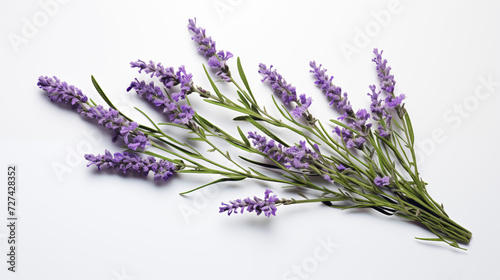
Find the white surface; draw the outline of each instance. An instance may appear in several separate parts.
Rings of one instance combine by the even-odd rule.
[[[499,258],[497,200],[499,196],[497,132],[500,84],[496,84],[491,91],[481,91],[481,101],[474,95],[482,77],[500,81],[499,60],[500,5],[495,1],[400,1],[396,9],[388,9],[389,1],[338,2],[332,1],[244,1],[237,0],[193,1],[71,1],[53,7],[49,17],[38,1],[4,1],[0,5],[2,69],[1,119],[0,217],[6,216],[6,164],[17,163],[19,170],[18,273],[7,272],[5,261],[0,262],[0,279],[137,279],[213,279],[218,278],[261,279],[498,279],[497,265]],[[348,92],[355,108],[369,105],[368,85],[377,83],[371,51],[374,47],[382,48],[396,76],[398,92],[404,92],[420,145],[422,175],[435,199],[443,203],[451,216],[474,233],[466,253],[444,245],[415,241],[413,237],[431,237],[425,229],[370,211],[340,211],[317,205],[302,205],[279,208],[277,217],[267,218],[247,214],[228,217],[217,212],[221,201],[262,194],[265,187],[270,187],[283,198],[292,196],[275,185],[263,185],[253,182],[223,185],[182,198],[178,193],[208,181],[207,177],[183,176],[160,187],[143,178],[117,176],[88,169],[80,155],[86,152],[101,153],[106,149],[119,152],[119,147],[110,142],[110,135],[71,111],[53,105],[35,85],[39,75],[55,75],[78,87],[95,100],[100,100],[90,81],[92,73],[119,108],[139,118],[131,106],[148,107],[126,88],[137,73],[127,65],[132,59],[152,60],[173,66],[186,65],[197,83],[208,88],[201,66],[204,60],[197,52],[185,25],[193,16],[217,42],[218,48],[230,51],[241,58],[252,86],[264,103],[270,92],[257,75],[257,63],[273,64],[286,79],[314,99],[313,109],[327,116],[326,103],[309,73],[308,62],[314,59],[323,64],[339,85]],[[4,225],[0,229],[0,261],[5,259],[7,229]],[[373,28],[367,42],[354,42],[358,29]],[[34,16],[40,27],[23,35],[22,29]],[[358,53],[346,57],[340,47],[346,43],[358,48]],[[391,15],[381,26],[374,18],[382,9]],[[17,46],[11,42],[12,33],[25,39]],[[179,209],[194,209],[195,214],[186,218]],[[53,168],[58,165],[66,167],[66,173],[58,175]],[[327,250],[321,245],[328,240],[336,245]],[[305,275],[293,274],[293,266],[298,266]],[[210,118],[224,122],[227,118],[219,114]],[[445,136],[432,139],[435,129]],[[466,106],[464,115],[458,114],[458,106]],[[91,133],[102,136],[89,139]],[[229,64],[235,69],[235,59]]]

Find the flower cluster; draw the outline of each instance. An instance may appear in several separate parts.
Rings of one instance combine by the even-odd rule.
[[[313,69],[309,71],[314,74],[316,79],[315,84],[317,84],[329,99],[331,99],[330,105],[335,105],[336,109],[343,113],[339,120],[346,122],[349,127],[360,133],[354,133],[350,130],[345,128],[335,127],[334,133],[341,137],[348,148],[356,147],[356,148],[361,149],[363,145],[366,141],[365,137],[372,124],[366,122],[370,119],[370,115],[365,109],[361,109],[354,113],[346,92],[342,92],[341,88],[333,84],[333,76],[326,75],[327,69],[323,68],[321,64],[318,66],[315,61],[311,61],[309,66]]]
[[[140,81],[136,79],[135,81],[131,82],[130,86],[127,89],[127,91],[134,89],[138,95],[145,98],[150,102],[162,110],[162,112],[168,116],[170,121],[177,124],[182,124],[186,125],[190,122],[194,115],[194,110],[188,105],[178,105],[173,95],[168,95],[152,82],[148,84],[144,81]]]
[[[77,88],[73,85],[68,85],[65,81],[62,82],[56,77],[51,78],[46,76],[40,76],[37,84],[42,90],[46,91],[49,95],[50,100],[58,103],[69,104],[80,113],[82,109],[82,104],[88,104],[88,97],[83,94],[81,90]]]
[[[381,91],[376,92],[376,86],[374,85],[369,86],[371,93],[367,93],[371,98],[371,103],[370,108],[373,115],[373,119],[379,122],[378,125],[378,132],[381,137],[389,137],[392,132],[391,124],[392,122],[392,115],[387,112],[387,110],[395,108],[401,118],[404,111],[400,108],[400,106],[405,98],[404,93],[397,96],[394,93],[394,87],[396,82],[393,75],[390,74],[391,67],[387,65],[387,60],[382,58],[383,51],[378,52],[378,49],[374,49],[375,56],[372,60],[376,65],[376,69],[380,82],[380,88],[388,94],[384,100],[380,97]]]
[[[295,102],[298,105],[290,112],[293,118],[297,119],[303,116],[307,119],[312,119],[312,116],[308,113],[308,109],[312,102],[312,98],[302,94],[297,98],[296,88],[290,84],[288,84],[284,78],[278,73],[276,69],[272,70],[273,66],[272,65],[268,68],[264,63],[260,63],[258,72],[263,76],[262,82],[266,82],[270,85],[274,92],[280,96],[285,105],[289,105],[291,102]]]
[[[375,61],[377,74],[380,79],[380,85],[381,89],[387,92],[392,94],[394,91],[394,89],[396,81],[394,80],[394,76],[390,74],[391,67],[387,65],[387,60],[382,58],[383,51],[379,52],[377,48],[375,48],[373,52],[375,54],[375,58],[371,59],[374,63]]]
[[[252,140],[254,146],[260,151],[268,156],[268,157],[277,161],[282,161],[285,167],[289,169],[293,167],[297,169],[305,169],[309,168],[309,165],[319,158],[318,151],[319,153],[319,148],[317,145],[313,145],[317,152],[313,151],[306,147],[305,141],[300,141],[298,145],[293,146],[289,147],[284,147],[280,144],[276,144],[276,142],[272,139],[268,141],[265,136],[261,136],[256,132],[248,132],[248,138]]]
[[[386,186],[388,186],[390,183],[390,177],[386,176],[382,177],[378,177],[378,175],[374,180],[375,185],[379,187]]]
[[[400,105],[405,98],[404,93],[397,96],[394,94],[394,90],[396,82],[393,75],[390,74],[391,67],[387,65],[387,60],[382,58],[383,51],[379,51],[375,48],[373,52],[376,56],[372,60],[376,65],[377,74],[380,80],[380,88],[390,94],[386,97],[385,102],[389,108],[395,108]]]
[[[256,212],[257,216],[263,213],[268,217],[272,215],[276,215],[277,208],[276,204],[279,200],[276,195],[271,195],[272,191],[266,188],[264,199],[259,198],[255,197],[252,199],[248,198],[242,199],[244,200],[238,199],[229,202],[229,204],[221,203],[219,214],[220,213],[228,212],[228,216],[233,213],[237,214],[239,209],[242,214],[246,208],[246,212]]]
[[[196,26],[196,18],[194,19],[189,19],[188,24],[188,29],[194,33],[192,39],[199,45],[198,49],[208,60],[208,65],[216,71],[216,75],[226,82],[230,82],[232,80],[230,72],[226,62],[229,59],[233,57],[232,53],[223,50],[217,51],[216,47],[216,43],[209,35],[207,38],[205,29]]]
[[[41,76],[38,81],[38,86],[49,94],[49,98],[53,101],[60,103],[71,104],[73,109],[75,109],[83,116],[88,118],[97,120],[98,124],[114,132],[112,140],[114,143],[121,135],[128,148],[135,150],[138,148],[144,149],[151,144],[148,138],[138,128],[138,124],[134,122],[130,122],[121,117],[119,111],[111,108],[106,109],[101,105],[94,106],[89,104],[87,96],[84,95],[81,90],[72,85],[68,85],[66,82],[62,82],[56,77],[53,78]]]
[[[136,154],[128,152],[116,153],[113,156],[107,149],[104,155],[98,155],[86,154],[85,159],[89,161],[88,167],[95,164],[100,171],[102,166],[115,169],[121,171],[125,174],[133,172],[142,174],[146,177],[150,171],[154,174],[154,180],[156,181],[162,179],[166,182],[175,173],[178,167],[174,164],[163,159],[159,160],[151,156],[144,159]]]
[[[258,73],[263,76],[262,82],[267,81],[270,85],[274,92],[280,96],[284,104],[288,105],[292,102],[297,100],[296,88],[290,84],[288,84],[284,78],[278,73],[276,69],[272,70],[273,66],[272,65],[268,68],[264,63],[260,63]]]
[[[339,111],[347,113],[348,116],[353,116],[354,114],[352,107],[348,99],[348,96],[346,92],[342,93],[342,89],[332,83],[333,76],[329,77],[326,73],[327,69],[322,68],[322,65],[317,65],[315,61],[311,61],[309,66],[313,69],[309,71],[314,74],[316,79],[315,84],[317,84],[329,99],[331,99],[330,105],[334,105]]]
[[[151,74],[151,77],[156,77],[164,84],[167,89],[170,89],[175,86],[180,85],[180,92],[172,93],[171,95],[174,100],[178,101],[181,99],[185,99],[186,95],[194,91],[192,79],[192,74],[187,73],[184,66],[179,67],[177,72],[175,72],[173,67],[163,67],[160,62],[156,64],[151,60],[147,65],[143,60],[138,60],[135,62],[131,62],[130,64],[132,68],[139,68],[139,74],[143,71],[148,74]]]

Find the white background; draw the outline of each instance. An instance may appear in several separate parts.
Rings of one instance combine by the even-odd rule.
[[[196,1],[72,1],[64,2],[3,0],[0,5],[0,39],[2,70],[0,161],[0,217],[6,217],[7,164],[18,164],[18,264],[16,273],[7,272],[6,255],[8,231],[3,221],[0,230],[0,279],[89,279],[116,280],[237,278],[242,279],[499,279],[497,267],[500,256],[498,212],[499,185],[498,180],[498,138],[500,75],[499,67],[500,5],[495,1],[400,1],[394,5],[387,1],[265,1],[222,0]],[[276,217],[266,218],[250,214],[229,216],[217,213],[220,202],[254,195],[262,196],[265,188],[271,188],[281,197],[298,197],[276,185],[251,182],[222,185],[181,198],[178,193],[208,182],[211,176],[179,176],[165,184],[154,184],[150,178],[118,176],[111,172],[98,173],[92,168],[86,168],[82,153],[102,153],[106,148],[117,153],[121,148],[110,141],[111,135],[67,108],[53,104],[36,85],[39,75],[55,75],[81,89],[91,98],[103,104],[89,80],[93,74],[119,109],[142,121],[133,106],[151,109],[134,94],[125,91],[131,80],[139,75],[128,64],[135,59],[152,60],[174,67],[184,65],[194,75],[196,83],[209,88],[201,66],[206,60],[198,54],[185,25],[193,16],[217,42],[218,47],[241,57],[249,80],[260,101],[269,104],[271,91],[260,80],[257,70],[258,62],[273,64],[286,79],[315,100],[312,109],[318,116],[337,117],[313,82],[307,63],[313,59],[323,64],[335,78],[335,83],[348,92],[355,108],[369,106],[368,86],[377,82],[372,56],[373,47],[382,48],[397,80],[396,91],[405,93],[417,136],[422,175],[435,199],[443,203],[449,215],[474,233],[466,252],[445,245],[416,241],[413,237],[433,237],[426,229],[371,211],[340,211],[317,204],[280,207]],[[224,126],[232,125],[227,116],[193,97],[198,110]],[[495,81],[488,89],[481,80]],[[323,248],[325,242],[334,243],[330,248]],[[346,54],[346,45],[356,52]],[[229,95],[234,94],[229,87],[223,87]],[[149,110],[159,122],[162,117]],[[229,65],[236,68],[234,58]]]

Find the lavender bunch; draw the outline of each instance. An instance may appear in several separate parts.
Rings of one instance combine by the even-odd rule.
[[[369,85],[370,107],[355,109],[346,91],[333,83],[333,78],[321,64],[311,61],[312,82],[318,86],[318,92],[332,107],[337,115],[327,121],[333,125],[330,130],[320,118],[315,117],[311,109],[313,93],[298,95],[296,87],[291,84],[272,66],[260,63],[256,70],[279,98],[269,95],[280,115],[270,114],[257,100],[262,100],[266,95],[255,96],[238,57],[236,61],[236,71],[232,70],[228,59],[234,56],[229,52],[217,50],[215,41],[206,34],[206,30],[197,26],[195,19],[189,19],[187,27],[209,67],[216,71],[214,75],[234,89],[223,94],[209,72],[204,68],[211,92],[194,83],[194,77],[182,66],[175,68],[151,61],[147,63],[141,60],[131,62],[131,66],[148,75],[150,80],[138,78],[131,82],[125,92],[133,90],[165,115],[163,121],[154,120],[143,111],[138,109],[150,122],[151,127],[134,122],[116,109],[93,77],[92,81],[98,93],[110,107],[109,110],[97,105],[76,88],[54,78],[40,77],[38,85],[47,92],[51,101],[68,104],[83,116],[92,119],[115,133],[113,140],[121,136],[126,144],[125,151],[113,155],[107,151],[102,155],[85,155],[89,166],[106,167],[126,173],[153,173],[155,180],[168,180],[174,173],[183,174],[217,174],[220,178],[180,194],[186,194],[222,182],[237,182],[251,179],[301,190],[310,189],[317,197],[309,198],[300,193],[304,199],[280,198],[267,188],[263,199],[258,197],[233,200],[220,206],[219,212],[228,214],[250,212],[269,217],[276,215],[278,207],[307,203],[321,203],[329,207],[341,209],[369,208],[389,216],[395,215],[419,223],[428,229],[435,236],[417,239],[444,242],[453,247],[462,248],[459,244],[468,244],[473,234],[449,217],[441,204],[432,199],[427,190],[427,185],[420,176],[415,151],[415,138],[410,117],[404,106],[405,94],[396,94],[396,80],[387,61],[376,48],[373,52],[378,85]],[[209,106],[238,113],[233,131],[224,129],[200,114],[191,104],[190,99],[199,97]],[[168,130],[172,125],[188,131],[190,141],[186,141],[184,135]],[[248,123],[254,127],[246,133],[238,126],[239,121]],[[287,131],[287,139],[282,139],[276,133],[277,129]],[[208,150],[192,146],[193,141],[202,143]],[[229,144],[226,148],[219,140]],[[301,139],[295,143],[289,139]],[[268,169],[275,172],[261,172]]]

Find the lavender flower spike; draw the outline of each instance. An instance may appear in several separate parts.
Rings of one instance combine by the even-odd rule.
[[[373,51],[376,57],[371,60],[375,63],[378,76],[380,79],[380,85],[381,89],[387,92],[392,94],[394,92],[394,88],[396,81],[394,80],[394,76],[390,74],[391,67],[387,65],[387,60],[382,58],[383,51],[379,52],[377,48],[376,47]]]
[[[142,158],[136,154],[127,152],[119,153],[115,153],[114,157],[107,149],[104,155],[99,155],[95,156],[91,154],[86,154],[85,159],[89,161],[88,167],[95,164],[100,171],[102,166],[109,168],[113,168],[123,172],[125,174],[133,172],[137,173],[141,173],[146,177],[150,171],[154,173],[154,180],[156,181],[162,179],[166,182],[181,167],[162,159],[158,160],[151,156],[147,157],[146,159]]]
[[[143,60],[138,60],[135,62],[131,62],[130,64],[132,68],[139,68],[139,74],[143,71],[148,74],[151,74],[151,77],[155,76],[164,84],[167,89],[169,89],[177,85],[180,85],[180,92],[176,92],[171,94],[173,99],[178,102],[181,99],[185,99],[186,95],[191,93],[191,92],[195,91],[193,84],[192,77],[193,77],[191,73],[187,73],[184,66],[179,67],[177,72],[175,72],[173,67],[163,67],[160,62],[156,64],[151,60],[148,65]]]
[[[130,86],[127,88],[127,92],[133,89],[137,92],[137,94],[145,98],[152,103],[157,107],[161,109],[163,113],[167,115],[170,121],[177,124],[183,124],[185,125],[189,124],[194,115],[194,111],[189,105],[185,105],[179,106],[175,101],[174,94],[171,95],[171,98],[165,94],[157,85],[156,87],[153,81],[148,84],[144,81],[140,81],[136,79],[135,81],[131,82]]]
[[[83,94],[81,90],[72,85],[68,85],[66,82],[62,82],[56,77],[51,78],[46,76],[40,76],[37,85],[43,90],[49,93],[49,98],[53,101],[59,103],[63,103],[72,105],[73,109],[77,109],[79,113],[82,107],[81,103],[82,104],[87,104],[89,98]]]
[[[376,68],[378,76],[380,80],[380,88],[385,92],[389,93],[385,101],[386,105],[391,108],[395,108],[402,103],[406,95],[402,94],[398,96],[395,95],[394,92],[396,82],[393,75],[390,74],[391,67],[387,65],[387,60],[382,58],[383,51],[379,52],[376,47],[373,51],[376,57],[371,60],[376,63]]]
[[[42,89],[49,93],[49,97],[52,101],[69,104],[83,116],[91,119],[95,119],[99,125],[113,131],[115,134],[112,139],[114,143],[120,135],[122,136],[129,149],[135,150],[140,147],[140,148],[144,149],[151,144],[149,140],[138,128],[138,124],[134,122],[130,122],[121,117],[119,111],[110,108],[106,109],[100,105],[94,106],[88,103],[88,98],[79,89],[72,85],[67,85],[67,82],[62,82],[56,77],[51,78],[44,76],[39,77],[38,86]]]
[[[331,99],[330,105],[334,105],[339,110],[345,112],[347,116],[354,117],[354,112],[348,100],[347,92],[342,94],[342,89],[332,83],[333,77],[326,74],[326,69],[322,68],[322,65],[317,66],[316,61],[311,61],[309,66],[313,69],[309,72],[313,73],[316,79],[315,84],[317,84],[329,99]]]
[[[299,141],[299,145],[289,147],[285,148],[280,144],[276,145],[275,141],[271,139],[272,140],[267,141],[266,137],[260,135],[256,132],[248,132],[248,138],[252,140],[255,147],[260,151],[268,156],[268,157],[277,161],[282,161],[285,167],[289,169],[293,168],[298,169],[308,169],[310,164],[313,164],[320,156],[314,151],[306,147],[305,141]],[[314,149],[319,152],[319,147],[315,145]]]
[[[260,63],[258,73],[263,76],[262,82],[267,81],[271,86],[274,92],[280,96],[285,105],[289,105],[292,101],[297,101],[297,97],[296,88],[290,84],[288,84],[282,76],[274,69],[272,65],[268,68],[264,63]]]
[[[219,214],[220,213],[228,212],[228,216],[233,213],[237,214],[239,209],[242,214],[245,209],[249,212],[253,212],[255,211],[257,215],[264,213],[266,217],[270,217],[272,215],[276,215],[277,208],[276,204],[279,200],[276,195],[271,195],[272,191],[266,188],[264,199],[259,198],[255,197],[252,199],[248,198],[242,199],[244,200],[238,199],[229,202],[229,204],[221,203]]]
[[[191,39],[195,41],[199,45],[198,49],[208,60],[208,65],[216,71],[216,75],[226,82],[231,82],[232,78],[230,73],[229,68],[226,63],[228,59],[232,58],[233,54],[229,52],[221,50],[217,52],[216,46],[216,42],[212,40],[212,38],[206,36],[206,30],[202,28],[196,26],[196,18],[188,20],[188,29],[194,33]]]

